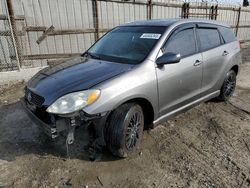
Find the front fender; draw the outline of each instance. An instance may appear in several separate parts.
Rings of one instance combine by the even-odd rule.
[[[96,102],[89,106],[83,109],[86,113],[91,114],[103,113],[114,110],[116,108],[127,101],[134,99],[139,98],[145,99],[150,102],[152,106],[155,113],[153,117],[157,117],[158,111],[158,96],[157,81],[155,71],[154,63],[150,61],[148,63],[144,63],[130,71],[123,74],[110,80],[105,81],[105,82],[94,87],[101,90],[101,94],[99,98]]]

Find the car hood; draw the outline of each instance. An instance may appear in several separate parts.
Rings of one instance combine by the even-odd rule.
[[[27,88],[36,94],[42,96],[44,100],[43,106],[48,106],[52,104],[56,100],[60,97],[64,95],[69,93],[88,89],[106,80],[118,75],[131,69],[135,65],[109,62],[101,60],[91,59],[80,56],[53,67],[51,68],[46,68],[40,71],[34,76],[31,79],[27,84]]]

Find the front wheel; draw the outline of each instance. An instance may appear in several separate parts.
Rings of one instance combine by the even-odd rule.
[[[227,73],[227,74],[221,89],[220,95],[219,95],[218,99],[222,101],[228,101],[231,96],[233,95],[236,85],[236,75],[235,71],[231,70]]]
[[[118,156],[124,158],[135,151],[138,147],[142,138],[143,131],[144,125],[144,117],[142,108],[137,104],[133,103],[127,103],[122,105],[112,112],[112,113],[107,123],[105,133],[105,138],[107,146],[112,153],[116,156]]]

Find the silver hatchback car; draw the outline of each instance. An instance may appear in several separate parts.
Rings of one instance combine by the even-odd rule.
[[[66,132],[67,144],[72,144],[74,140],[74,134],[77,127],[82,126],[88,127],[91,138],[86,148],[92,151],[91,156],[105,146],[116,156],[125,157],[137,149],[142,138],[143,130],[152,128],[164,121],[202,102],[215,98],[224,101],[228,100],[233,94],[236,84],[236,79],[241,61],[240,46],[231,28],[227,25],[214,21],[178,19],[170,19],[168,20],[159,20],[139,21],[116,27],[106,34],[84,53],[80,56],[67,61],[59,65],[44,69],[35,75],[27,84],[23,101],[29,115],[52,138],[58,137],[62,131]]]

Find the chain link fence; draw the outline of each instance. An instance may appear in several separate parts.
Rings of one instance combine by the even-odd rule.
[[[250,40],[250,8],[243,8],[238,5],[227,5],[216,2],[187,1],[165,0],[67,0],[51,0],[47,1],[41,0],[0,0],[0,71],[7,71],[16,70],[23,68],[39,67],[57,63],[71,57],[82,53],[104,34],[115,26],[128,22],[137,20],[156,19],[179,18],[199,18],[216,20],[225,22],[231,25],[240,40]]]
[[[0,14],[0,71],[8,71],[17,70],[18,68],[18,61],[16,57],[15,42],[12,28],[10,23],[10,19],[7,7],[5,0],[0,0],[1,4],[0,11],[4,14]]]

